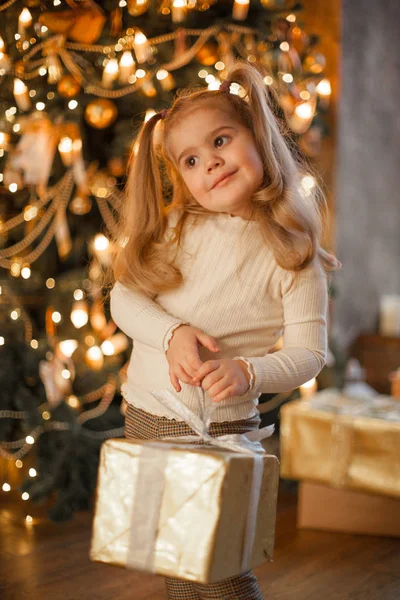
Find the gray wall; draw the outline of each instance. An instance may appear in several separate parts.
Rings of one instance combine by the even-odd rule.
[[[331,334],[338,347],[344,349],[362,332],[377,332],[379,313],[379,298],[384,293],[400,293],[400,38],[400,0],[342,0],[342,31],[341,90],[338,112],[338,147],[336,201],[336,252],[343,265],[343,270],[335,275],[334,282],[337,291]]]

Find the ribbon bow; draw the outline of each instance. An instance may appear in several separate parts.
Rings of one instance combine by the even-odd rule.
[[[185,405],[177,395],[169,390],[155,391],[150,392],[162,405],[169,409],[189,426],[197,435],[192,436],[179,436],[179,440],[188,442],[201,440],[207,444],[221,447],[236,452],[250,454],[265,454],[265,451],[260,442],[262,440],[272,435],[274,429],[274,425],[269,426],[256,430],[250,431],[244,434],[229,434],[213,437],[209,434],[209,430],[212,414],[216,408],[216,404],[207,404],[204,391],[201,387],[194,387],[199,394],[200,416],[197,415]],[[177,439],[175,437],[166,437],[165,440]]]

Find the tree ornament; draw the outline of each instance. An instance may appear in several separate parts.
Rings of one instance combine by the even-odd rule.
[[[100,36],[107,19],[102,10],[93,0],[84,0],[72,10],[53,12],[46,12],[39,16],[39,23],[45,26],[54,33],[63,34],[71,40],[84,44],[92,44],[96,42]]]
[[[118,112],[115,104],[110,100],[103,98],[99,98],[87,104],[85,111],[85,121],[92,127],[99,129],[103,129],[111,125],[117,117]]]
[[[148,10],[149,6],[149,4],[147,0],[143,1],[144,0],[128,0],[128,11],[130,15],[135,16],[139,16],[143,14]]]
[[[72,360],[68,357],[63,357],[62,359],[58,356],[54,356],[51,361],[45,361],[43,360],[39,362],[39,374],[45,388],[47,401],[51,409],[56,408],[72,391],[72,383],[75,377],[75,368]]]
[[[50,176],[57,143],[57,137],[55,128],[50,120],[38,112],[26,117],[20,122],[21,130],[21,137],[13,152],[10,153],[6,166],[4,177],[5,183],[7,170],[9,167],[13,171],[19,172],[22,176],[24,185],[29,185],[38,186],[38,190],[44,192],[47,186],[48,180]]]
[[[219,59],[219,47],[217,42],[211,40],[205,43],[200,50],[196,53],[196,60],[201,64],[205,66],[211,66],[215,64]]]
[[[80,85],[73,75],[69,74],[63,76],[58,83],[57,88],[58,92],[62,97],[70,99],[77,95],[80,91],[81,87]]]
[[[86,214],[91,211],[92,206],[92,202],[86,192],[82,193],[78,190],[77,194],[69,204],[69,209],[72,214],[81,216]]]

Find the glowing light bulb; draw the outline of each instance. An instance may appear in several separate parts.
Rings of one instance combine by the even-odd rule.
[[[330,98],[332,91],[330,81],[327,79],[322,79],[318,84],[316,87],[316,90],[320,98],[320,104],[323,108],[327,108],[329,105]]]
[[[94,239],[94,248],[98,251],[102,251],[106,250],[109,246],[109,241],[107,237],[102,234],[97,234]]]
[[[15,78],[14,81],[13,91],[14,95],[18,108],[22,111],[26,111],[30,109],[31,105],[27,86],[24,83],[24,82],[17,78]]]
[[[71,321],[76,328],[79,329],[86,325],[88,321],[89,316],[88,315],[88,307],[86,302],[82,300],[83,301],[78,301],[74,303],[71,313],[70,317]]]
[[[119,71],[118,61],[115,59],[110,59],[105,66],[103,71],[102,84],[103,86],[108,88],[112,87],[112,83],[117,79]]]
[[[24,266],[21,270],[21,276],[25,279],[29,279],[31,275],[31,270],[29,266]]]
[[[187,4],[186,0],[173,0],[172,5],[172,21],[175,23],[179,23],[183,21],[185,19],[187,10]]]
[[[165,69],[159,69],[156,74],[156,77],[160,83],[160,84],[164,91],[169,91],[175,87],[175,81],[170,72],[169,72]]]
[[[71,407],[76,408],[80,406],[79,399],[74,395],[70,395],[67,400],[67,402]]]
[[[18,19],[18,34],[21,36],[25,34],[26,30],[32,23],[32,16],[28,8],[25,7],[21,12]]]
[[[60,139],[58,146],[59,151],[64,165],[67,167],[71,166],[73,161],[73,142],[71,138],[67,136]]]
[[[133,44],[137,60],[139,64],[146,62],[151,55],[150,47],[146,36],[140,31],[136,31]]]
[[[247,17],[249,9],[250,4],[250,0],[235,0],[234,3],[233,7],[232,14],[233,19],[238,20],[245,20]]]
[[[208,89],[211,90],[218,90],[221,84],[221,82],[219,79],[215,79],[211,81],[210,82],[208,85]]]
[[[154,109],[148,108],[150,109],[147,109],[145,114],[144,121],[146,122],[156,114],[156,111]]]
[[[135,62],[131,52],[126,50],[122,55],[120,60],[119,67],[119,81],[121,84],[125,84],[129,83],[129,77],[133,74],[135,66]]]
[[[88,365],[92,368],[96,370],[101,369],[104,363],[104,357],[100,347],[98,346],[92,346],[87,350],[85,359]]]
[[[129,345],[129,341],[126,335],[122,333],[117,333],[110,338],[104,341],[101,345],[101,350],[105,356],[112,356],[118,354],[127,349],[128,345]]]
[[[73,339],[69,339],[67,340],[63,340],[63,341],[59,343],[59,347],[63,355],[67,357],[71,357],[73,353],[78,346],[78,341]]]
[[[52,314],[52,319],[54,323],[60,323],[62,319],[62,318],[61,314],[57,311],[54,311]]]
[[[296,115],[302,119],[309,119],[312,117],[313,113],[313,108],[310,102],[305,102],[296,106],[295,111]]]

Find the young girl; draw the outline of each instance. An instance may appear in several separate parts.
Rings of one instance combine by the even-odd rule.
[[[268,92],[260,73],[248,63],[236,62],[218,91],[188,90],[181,93],[169,110],[163,110],[144,123],[135,144],[113,267],[115,284],[111,292],[111,315],[118,326],[133,339],[133,350],[123,391],[127,404],[125,436],[146,439],[194,434],[186,423],[177,420],[154,397],[149,390],[172,388],[192,411],[198,411],[196,387],[201,385],[209,401],[217,403],[210,429],[211,436],[246,432],[259,426],[258,399],[261,394],[292,390],[317,375],[325,364],[327,345],[327,272],[340,267],[339,261],[319,247],[327,208],[322,196],[301,185],[303,174],[271,110]],[[168,599],[259,600],[263,597],[255,576],[250,571],[216,584],[202,585],[166,578]],[[283,331],[283,349],[268,354]]]

